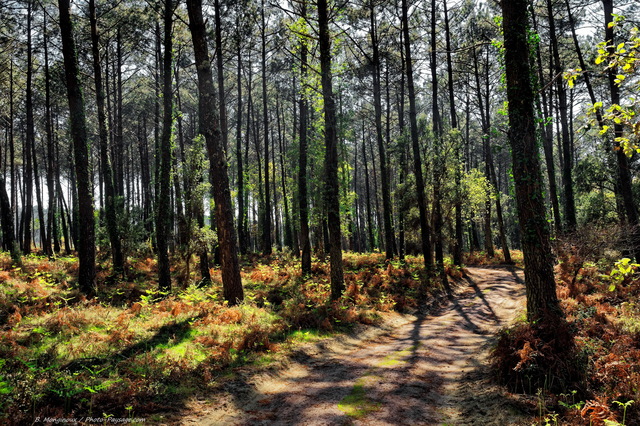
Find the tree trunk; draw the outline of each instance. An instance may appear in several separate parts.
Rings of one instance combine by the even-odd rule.
[[[22,247],[23,252],[27,254],[31,252],[32,246],[31,224],[32,218],[33,204],[32,200],[33,194],[32,148],[35,144],[35,129],[33,113],[33,91],[32,87],[33,75],[33,57],[32,40],[33,0],[28,0],[27,5],[27,65],[26,88],[26,137],[23,148],[23,157],[25,161],[24,172],[24,186],[25,202],[23,205],[23,215],[24,221]]]
[[[562,226],[559,207],[553,149],[553,141],[552,128],[549,123],[550,117],[548,106],[546,90],[540,90],[540,97],[536,97],[536,107],[541,118],[539,126],[542,137],[542,141],[549,184],[549,195],[553,214],[554,226],[556,233],[562,232]],[[540,48],[539,43],[536,47],[536,53],[538,68],[538,77],[540,81],[544,81],[543,68]],[[535,13],[532,17],[535,32],[537,30],[537,23]]]
[[[282,195],[284,207],[284,246],[291,249],[293,246],[293,241],[291,219],[289,209],[289,205],[286,186],[286,179],[284,158],[285,152],[284,147],[285,145],[286,129],[280,127],[285,127],[284,112],[282,114],[282,125],[280,119],[280,110],[279,103],[277,103],[277,111],[276,111],[278,123],[279,145],[279,153],[280,167],[281,183]]]
[[[78,244],[77,248],[79,260],[78,284],[81,290],[86,293],[93,293],[95,281],[95,238],[92,185],[89,167],[89,145],[87,136],[84,101],[80,83],[76,49],[70,15],[70,0],[58,0],[60,15],[59,23],[61,31],[62,47],[64,62],[68,100],[70,113],[71,131],[75,161],[76,183],[78,198]]]
[[[632,182],[628,159],[618,142],[614,142],[614,148],[617,165],[618,177],[618,184],[622,197],[627,218],[628,224],[631,228],[631,250],[635,256],[636,260],[640,259],[640,226],[637,208],[633,197]],[[605,36],[608,46],[607,50],[611,53],[615,52],[615,40],[614,27],[608,24],[612,22],[613,16],[613,0],[603,0],[605,19]],[[607,73],[608,78],[612,104],[620,105],[620,90],[615,81],[618,69],[614,68],[608,68]],[[623,137],[623,125],[615,123],[614,127],[615,138]]]
[[[171,229],[171,205],[170,201],[172,156],[171,143],[173,116],[173,100],[172,77],[173,44],[172,35],[173,15],[174,5],[172,0],[165,0],[164,9],[164,41],[163,70],[163,117],[162,134],[158,153],[160,158],[157,178],[158,182],[156,221],[156,237],[158,264],[158,283],[160,291],[171,291],[171,279],[168,249]]]
[[[270,255],[272,252],[271,224],[270,176],[269,173],[269,164],[270,160],[269,149],[269,133],[267,85],[266,76],[266,32],[265,9],[265,2],[262,0],[261,15],[262,24],[261,28],[262,76],[262,93],[264,144],[264,196],[262,236],[263,245],[262,250],[264,255]]]
[[[54,180],[55,158],[55,151],[52,124],[51,99],[49,63],[47,23],[47,15],[45,14],[43,25],[44,42],[45,94],[45,123],[47,143],[47,159],[46,176],[48,191],[47,231],[53,244],[53,253],[59,253],[60,249],[60,242],[58,236],[58,225],[56,215],[56,191]]]
[[[454,133],[455,140],[454,159],[456,165],[455,174],[455,189],[456,193],[454,206],[455,210],[454,214],[455,218],[455,238],[453,243],[452,252],[453,263],[458,266],[462,265],[463,230],[462,209],[461,178],[461,162],[462,162],[460,146],[460,139],[456,133]],[[448,89],[451,127],[454,131],[458,129],[458,124],[455,104],[454,89],[453,71],[451,49],[450,31],[447,1],[443,1],[444,11],[445,33],[448,85]]]
[[[596,99],[592,84],[591,83],[590,72],[585,64],[584,57],[582,53],[576,33],[575,24],[571,10],[569,0],[565,0],[565,4],[567,9],[567,15],[577,57],[578,57],[580,66],[583,71],[583,75],[591,103],[596,104]],[[595,113],[599,126],[602,130],[604,124],[601,110],[596,108]]]
[[[371,211],[370,183],[369,177],[368,164],[366,153],[366,148],[365,125],[363,119],[363,125],[362,129],[363,131],[362,148],[363,162],[365,173],[365,204],[367,224],[368,246],[369,251],[373,252],[375,248],[375,242],[373,228],[373,223]]]
[[[408,170],[406,139],[405,114],[405,63],[404,52],[402,48],[402,39],[403,35],[401,32],[400,37],[400,43],[401,45],[399,49],[401,58],[401,78],[399,86],[398,105],[398,129],[400,133],[400,164],[399,183],[404,187]],[[399,240],[398,249],[400,261],[405,259],[405,214],[404,209],[398,208],[398,220]]]
[[[103,176],[105,197],[105,218],[112,252],[113,270],[115,275],[124,273],[124,261],[122,249],[117,223],[117,218],[113,172],[109,155],[108,138],[105,107],[105,95],[102,80],[102,72],[100,64],[99,43],[99,34],[97,26],[97,20],[95,4],[95,0],[89,0],[90,19],[93,61],[94,77],[96,89],[96,101],[98,112],[98,121],[100,152],[100,158]]]
[[[336,110],[332,86],[331,55],[331,36],[329,30],[329,13],[327,0],[318,0],[317,4],[318,12],[319,40],[322,92],[324,101],[325,167],[325,207],[327,211],[327,219],[329,231],[330,249],[331,300],[336,300],[341,296],[344,289],[340,213],[338,170],[338,147]]]
[[[384,228],[385,254],[387,260],[394,258],[394,231],[392,227],[391,220],[392,212],[389,183],[389,176],[387,165],[385,143],[383,138],[382,121],[381,82],[381,69],[377,35],[377,27],[374,2],[370,1],[369,5],[370,11],[370,34],[373,53],[372,61],[373,71],[373,88],[376,132],[378,149],[380,161],[381,185],[383,206],[382,211]]]
[[[116,118],[115,139],[115,157],[114,177],[114,187],[117,195],[124,201],[124,168],[123,170],[124,154],[123,117],[122,66],[122,45],[121,30],[119,26],[116,31],[116,60],[115,64],[116,68],[113,81],[116,86],[114,91],[115,101],[115,109],[114,114]]]
[[[300,228],[301,264],[302,276],[307,275],[311,273],[311,247],[309,230],[308,207],[307,170],[308,142],[308,103],[306,94],[307,74],[307,62],[308,48],[306,42],[302,42],[300,48],[300,79],[301,85],[299,105],[300,116],[299,133],[299,160],[298,183],[298,197]],[[304,20],[307,16],[307,4],[306,0],[302,0],[301,5],[301,15]]]
[[[14,128],[14,121],[15,117],[14,108],[14,85],[13,58],[10,59],[9,106],[9,151],[10,159],[11,201],[11,214],[16,241],[16,245],[20,248],[21,247],[20,243],[21,235],[19,232],[15,234],[18,225],[17,221],[17,207],[18,203],[17,192],[17,176],[15,166],[15,151]]]
[[[485,162],[485,174],[488,181],[491,182],[490,164],[491,158],[491,150],[490,135],[491,129],[489,112],[490,114],[489,96],[488,87],[484,96],[487,96],[486,106],[484,99],[480,82],[479,63],[476,51],[473,51],[474,61],[474,71],[476,86],[476,90],[481,119],[483,146],[483,155]],[[487,256],[494,257],[494,250],[491,225],[491,208],[490,191],[487,191],[487,200],[485,204],[484,221],[484,245]],[[484,76],[487,78],[487,86],[488,84],[488,76]]]
[[[566,230],[570,232],[576,229],[576,216],[574,195],[572,177],[572,166],[571,143],[567,114],[567,97],[564,79],[559,77],[563,70],[560,57],[555,27],[555,20],[553,14],[552,0],[547,0],[547,8],[549,23],[549,32],[554,62],[556,78],[556,83],[558,98],[558,106],[560,114],[560,118],[562,145],[562,150],[564,163],[562,172],[564,192],[565,197],[564,204],[564,210],[566,226]]]
[[[431,57],[430,63],[432,82],[432,115],[435,140],[434,149],[435,152],[433,170],[433,193],[434,197],[433,208],[433,222],[435,241],[434,240],[436,271],[445,289],[450,293],[450,289],[444,266],[443,239],[443,225],[441,202],[441,187],[445,174],[445,164],[441,148],[443,141],[443,125],[439,109],[438,93],[436,26],[436,10],[437,4],[436,0],[432,0],[431,5]]]
[[[413,66],[411,54],[411,44],[409,36],[408,11],[407,0],[402,0],[402,26],[404,42],[405,64],[405,70],[407,78],[407,86],[409,102],[409,116],[412,146],[414,161],[414,171],[415,175],[418,204],[420,217],[420,223],[422,242],[422,249],[424,257],[425,267],[429,273],[433,270],[433,258],[431,250],[431,246],[430,233],[425,195],[425,187],[423,175],[417,121],[417,112],[415,92],[413,77]]]
[[[239,250],[241,254],[246,254],[248,245],[245,225],[245,218],[247,213],[245,203],[244,165],[242,155],[242,116],[243,112],[242,77],[242,65],[241,44],[238,35],[237,46],[237,100],[238,98],[237,113],[236,144],[236,153],[238,188],[237,202],[238,208],[238,218],[237,223],[239,238]],[[249,132],[247,132],[245,144],[248,143]],[[239,21],[235,24],[239,27]]]
[[[504,260],[506,264],[512,264],[513,262],[511,257],[506,234],[503,217],[503,213],[501,199],[501,193],[496,176],[495,167],[492,154],[490,157],[490,162],[491,182],[495,192],[496,216],[498,221],[498,225],[501,245],[502,247]]]
[[[46,224],[42,200],[40,181],[37,164],[36,150],[35,143],[32,147],[33,165],[34,178],[36,189],[36,200],[37,204],[38,218],[40,226],[40,237],[42,249],[45,254],[51,254],[51,249],[50,244],[48,240],[48,236],[46,232]]]
[[[223,149],[226,152],[228,148],[228,130],[226,104],[226,96],[224,80],[223,55],[222,35],[220,3],[219,0],[214,0],[215,24],[215,31],[216,61],[219,104],[219,118]]]
[[[187,0],[187,4],[198,79],[199,99],[199,114],[200,132],[204,135],[210,162],[215,166],[210,169],[215,173],[211,176],[216,212],[216,218],[221,256],[223,289],[224,297],[231,306],[243,301],[243,291],[240,273],[240,267],[237,254],[237,244],[227,169],[227,163],[218,121],[214,86],[206,36],[206,30],[202,14],[202,0]]]
[[[553,272],[553,260],[550,243],[550,235],[542,192],[542,181],[537,146],[533,106],[534,95],[530,79],[531,73],[529,62],[527,0],[511,0],[502,4],[505,56],[505,65],[509,120],[509,141],[512,149],[513,171],[525,266],[525,278],[527,298],[527,317],[530,322],[540,320],[551,324],[562,315],[556,294],[555,280]]]
[[[11,206],[7,192],[4,176],[0,174],[0,217],[2,228],[2,234],[3,248],[11,252],[12,259],[15,263],[19,258],[19,252],[16,246],[13,218],[11,214]]]

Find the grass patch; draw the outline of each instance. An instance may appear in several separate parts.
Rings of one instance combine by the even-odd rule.
[[[374,380],[376,376],[365,376],[365,377],[358,379],[348,395],[344,397],[338,405],[338,408],[348,416],[354,419],[360,419],[381,409],[381,403],[373,401],[367,397],[366,383],[373,378]]]

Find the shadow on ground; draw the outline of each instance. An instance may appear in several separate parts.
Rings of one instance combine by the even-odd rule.
[[[290,425],[391,424],[397,425],[436,424],[516,424],[527,417],[528,406],[491,383],[487,360],[489,346],[495,341],[494,334],[521,312],[524,299],[521,272],[518,268],[471,268],[449,304],[415,316],[412,321],[391,329],[382,330],[373,337],[352,336],[309,344],[294,354],[288,367],[279,372],[254,374],[247,370],[238,370],[234,377],[221,384],[215,403],[202,402],[186,417],[175,421],[184,424],[286,424]]]

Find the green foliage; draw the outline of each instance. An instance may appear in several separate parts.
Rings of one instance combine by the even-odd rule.
[[[637,77],[638,65],[640,58],[640,30],[637,26],[626,30],[624,23],[626,18],[616,14],[613,21],[608,25],[619,29],[625,34],[621,37],[624,41],[614,45],[610,40],[599,43],[597,47],[597,56],[595,60],[596,65],[602,65],[606,71],[616,73],[614,81],[618,86],[626,88],[632,93],[640,90],[640,81]],[[640,137],[640,122],[638,118],[639,99],[630,96],[626,101],[620,104],[613,104],[605,107],[602,102],[597,102],[589,111],[592,115],[597,109],[601,112],[606,124],[600,131],[601,135],[610,135],[629,158],[635,153],[640,152],[638,141]],[[625,131],[624,135],[614,134],[612,128],[616,124],[624,127]],[[574,81],[581,70],[576,70],[568,76],[569,82]]]
[[[615,262],[614,267],[611,271],[609,275],[609,279],[612,283],[608,286],[609,291],[615,291],[617,285],[621,284],[634,273],[637,268],[640,267],[640,264],[630,262],[632,260],[628,258],[623,258]]]
[[[474,168],[463,174],[462,179],[462,192],[464,213],[466,218],[477,220],[481,220],[481,215],[485,210],[486,203],[495,197],[494,189],[490,182],[482,171]]]
[[[634,400],[630,400],[625,403],[616,400],[612,402],[623,408],[623,420],[621,424],[624,425],[626,424],[626,417],[627,409],[635,402]]]

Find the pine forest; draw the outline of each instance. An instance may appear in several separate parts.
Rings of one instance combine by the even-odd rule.
[[[627,0],[1,0],[0,13],[0,424],[134,424],[341,425],[346,424],[433,425],[640,425],[640,2]]]

